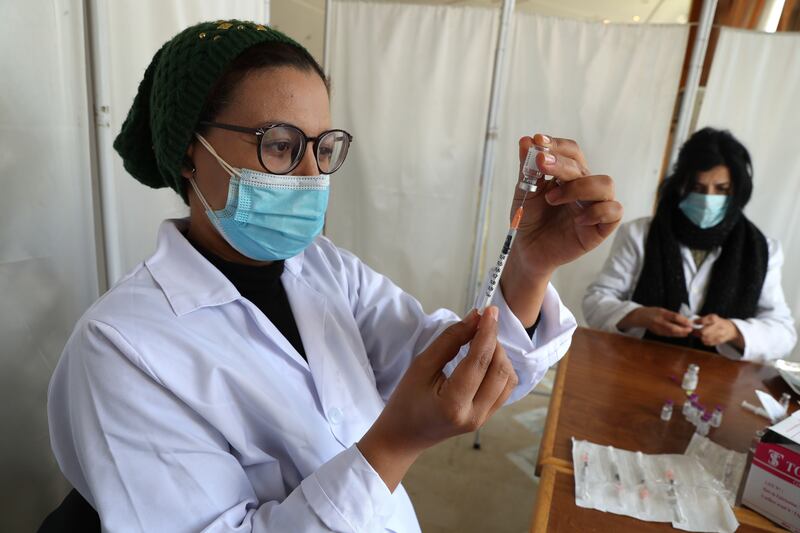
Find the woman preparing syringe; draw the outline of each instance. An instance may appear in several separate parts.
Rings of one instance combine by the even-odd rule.
[[[481,316],[472,311],[463,321],[446,309],[425,315],[418,301],[319,234],[327,206],[329,178],[343,163],[353,135],[332,127],[325,74],[303,47],[271,28],[243,21],[216,21],[185,29],[155,55],[115,145],[129,173],[151,187],[173,187],[190,206],[190,218],[163,222],[156,252],[102,297],[78,323],[51,381],[49,403],[51,442],[63,473],[95,510],[107,531],[419,531],[416,516],[400,481],[423,450],[454,435],[476,430],[505,402],[523,397],[566,351],[576,322],[548,283],[555,269],[594,248],[613,231],[623,215],[610,177],[590,174],[580,148],[572,141],[539,135],[519,141],[521,159],[533,142],[551,149],[537,161],[544,172],[560,180],[528,195],[514,246],[492,307]],[[526,332],[542,315],[533,338]],[[512,213],[523,199],[518,189]]]

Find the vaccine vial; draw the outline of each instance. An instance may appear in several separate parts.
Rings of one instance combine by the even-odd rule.
[[[693,425],[697,426],[699,423],[702,416],[704,412],[704,406],[699,403],[700,402],[695,402],[689,420]]]
[[[714,411],[711,416],[710,422],[710,426],[715,428],[721,426],[723,406],[717,405]]]
[[[682,413],[685,418],[688,419],[690,415],[692,408],[692,404],[697,401],[698,396],[695,394],[691,394],[684,403],[682,407]]]
[[[699,421],[696,428],[696,432],[702,436],[706,436],[709,432],[710,426],[711,413],[705,412],[702,416]]]
[[[670,421],[673,411],[673,400],[667,400],[662,407],[660,418],[664,421]]]
[[[688,368],[683,377],[682,388],[687,395],[691,395],[697,388],[699,380],[699,366],[695,364],[690,364]]]
[[[530,192],[535,192],[538,188],[540,179],[545,178],[545,174],[540,171],[536,163],[536,157],[539,152],[550,152],[549,148],[538,145],[533,145],[528,151],[526,158],[523,164],[522,173],[522,179],[518,185],[520,189]]]
[[[783,393],[779,401],[780,405],[784,408],[785,411],[788,410],[789,404],[791,399],[791,395],[788,393]]]

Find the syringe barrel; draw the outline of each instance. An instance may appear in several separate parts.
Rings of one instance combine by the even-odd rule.
[[[502,249],[497,261],[490,269],[483,289],[479,296],[476,306],[480,314],[490,305],[500,281],[501,276],[516,235],[518,230],[512,228],[508,232],[504,241]]]

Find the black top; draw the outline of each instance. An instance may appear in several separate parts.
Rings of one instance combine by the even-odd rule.
[[[244,298],[256,305],[305,360],[307,359],[302,342],[288,298],[280,278],[284,269],[284,260],[275,261],[268,265],[262,266],[248,265],[230,262],[220,258],[196,243],[190,240],[193,246],[232,283]]]

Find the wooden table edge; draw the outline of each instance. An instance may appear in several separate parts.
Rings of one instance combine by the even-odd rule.
[[[573,473],[573,466],[571,462],[555,457],[551,456],[542,460],[540,466],[542,468],[547,465],[553,466],[558,468],[558,469],[566,472]]]
[[[566,353],[559,362],[556,377],[551,395],[550,403],[548,409],[548,413],[542,438],[540,444],[535,471],[536,475],[540,475],[542,470],[542,465],[553,457],[557,425],[559,416],[564,389],[564,384],[566,377],[569,353]]]
[[[765,517],[748,508],[738,506],[733,508],[734,513],[739,523],[757,528],[762,531],[773,533],[787,533],[788,530],[785,529],[776,524]]]
[[[557,465],[551,464],[542,465],[542,471],[532,517],[531,524],[530,533],[541,533],[547,531],[550,510],[555,483],[556,473],[570,473]]]

